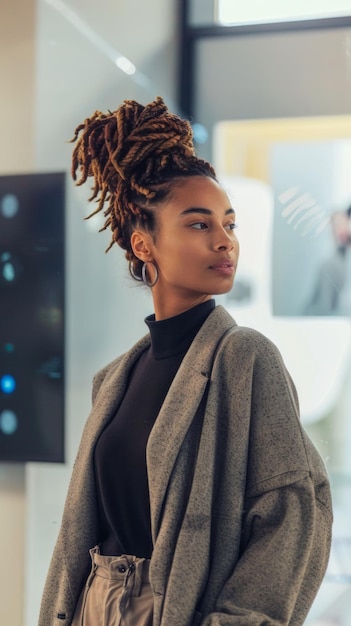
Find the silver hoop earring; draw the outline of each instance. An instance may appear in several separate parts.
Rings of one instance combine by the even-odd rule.
[[[149,262],[144,262],[142,266],[142,280],[147,287],[152,288],[156,283],[158,279],[158,272],[156,264],[152,261],[147,261]],[[155,274],[153,281],[150,281],[147,275],[147,266],[148,264],[152,264],[154,268]]]
[[[129,261],[129,272],[132,277],[133,278],[139,282],[142,282],[143,280],[142,276],[137,276],[139,275],[135,274],[133,263],[132,261]]]

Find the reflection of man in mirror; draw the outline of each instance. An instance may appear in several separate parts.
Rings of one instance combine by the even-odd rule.
[[[331,217],[330,221],[335,247],[333,254],[322,265],[319,271],[315,288],[311,299],[306,309],[306,314],[313,315],[332,315],[351,316],[351,204],[346,211],[336,211]]]

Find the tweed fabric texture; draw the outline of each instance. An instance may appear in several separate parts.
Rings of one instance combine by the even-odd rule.
[[[296,391],[279,352],[273,343],[256,331],[238,326],[223,307],[217,306],[204,323],[186,354],[167,395],[148,440],[147,454],[152,530],[154,546],[150,567],[150,579],[154,594],[154,626],[299,626],[303,624],[326,570],[331,542],[332,511],[329,484],[323,461],[301,426]],[[93,387],[93,407],[85,427],[72,475],[60,531],[44,590],[39,626],[70,626],[76,603],[89,570],[89,549],[99,542],[92,451],[99,434],[115,413],[126,388],[129,370],[150,340],[146,335],[128,352],[100,371],[95,377]],[[194,472],[187,471],[194,454],[192,433],[194,417],[204,396],[206,401]]]

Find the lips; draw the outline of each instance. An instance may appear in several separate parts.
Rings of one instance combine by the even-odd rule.
[[[235,272],[235,266],[233,262],[231,261],[222,261],[214,264],[209,267],[210,270],[216,273],[217,273],[218,276],[222,275],[223,276],[231,277],[232,278]]]
[[[217,262],[217,263],[210,266],[210,269],[215,269],[219,270],[228,269],[234,269],[234,263],[230,261],[220,261],[222,262]]]

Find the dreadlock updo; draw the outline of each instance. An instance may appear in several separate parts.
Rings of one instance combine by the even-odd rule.
[[[134,256],[130,242],[131,235],[134,228],[143,227],[153,233],[155,226],[155,217],[152,209],[169,198],[173,189],[175,179],[200,175],[216,178],[214,170],[208,162],[196,157],[193,142],[193,135],[190,123],[176,115],[170,113],[162,98],[157,96],[156,100],[145,106],[131,100],[125,100],[116,111],[105,113],[97,111],[76,128],[72,142],[76,142],[72,158],[72,175],[77,185],[81,185],[87,181],[88,177],[93,177],[94,183],[89,201],[96,199],[97,207],[88,218],[102,211],[106,219],[102,230],[110,227],[112,231],[112,239],[107,251],[115,242],[124,250],[136,277],[140,277],[142,262]]]

